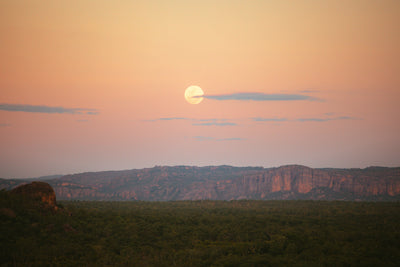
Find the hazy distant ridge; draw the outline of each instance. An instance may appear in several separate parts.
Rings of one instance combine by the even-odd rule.
[[[218,166],[199,167],[189,166],[178,166],[170,167],[164,166],[152,168],[118,171],[92,172],[68,175],[46,181],[55,189],[57,199],[82,200],[145,200],[154,201],[210,199],[221,200],[248,199],[310,199],[333,200],[400,200],[400,168],[371,167],[364,169],[317,169],[296,165],[291,165],[274,168]],[[10,180],[0,179],[0,188],[10,189],[26,180]]]

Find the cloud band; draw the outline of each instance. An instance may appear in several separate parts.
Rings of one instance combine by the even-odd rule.
[[[247,139],[235,137],[231,138],[217,138],[206,136],[195,136],[194,139],[198,141],[242,141]]]
[[[9,104],[0,104],[0,110],[6,111],[17,112],[39,113],[56,114],[81,114],[96,115],[99,113],[98,110],[94,109],[75,108],[55,107],[48,106],[34,105]]]
[[[227,100],[250,101],[298,101],[302,100],[309,101],[321,101],[320,99],[312,97],[307,95],[299,94],[275,94],[253,93],[234,93],[232,94],[211,95],[207,95],[197,96],[203,98],[216,100],[223,101]]]
[[[318,118],[319,117],[301,118],[294,119],[282,118],[263,118],[259,117],[251,118],[253,121],[260,122],[285,122],[289,121],[306,122],[325,122],[329,121],[346,120],[359,120],[359,118],[352,117],[348,116],[340,116],[338,117]]]

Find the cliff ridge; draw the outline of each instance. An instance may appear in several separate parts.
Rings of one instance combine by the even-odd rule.
[[[290,165],[272,168],[252,167],[234,167],[225,165],[200,167],[192,166],[158,166],[151,168],[117,171],[93,172],[70,175],[46,181],[53,187],[58,199],[71,200],[137,200],[156,201],[212,199],[217,200],[255,199],[265,200],[272,199],[300,199],[337,200],[400,201],[400,168],[371,167],[363,169],[316,169],[298,165]],[[0,179],[0,188],[9,188],[23,181]]]

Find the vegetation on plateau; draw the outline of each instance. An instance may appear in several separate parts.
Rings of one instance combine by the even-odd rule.
[[[339,202],[317,201],[206,201],[149,202],[109,202],[63,201],[57,211],[48,209],[19,195],[13,195],[3,190],[0,194],[0,266],[400,266],[400,202]]]

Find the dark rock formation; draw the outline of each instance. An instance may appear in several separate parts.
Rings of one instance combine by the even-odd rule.
[[[15,212],[11,209],[10,208],[6,208],[2,207],[4,208],[0,208],[0,215],[3,215],[10,218],[15,218],[16,216]]]
[[[46,205],[47,207],[51,207],[52,208],[57,209],[56,202],[56,196],[55,192],[51,186],[47,183],[43,182],[32,182],[32,183],[20,185],[10,191],[11,194],[18,194],[30,199],[38,201],[40,201]]]

